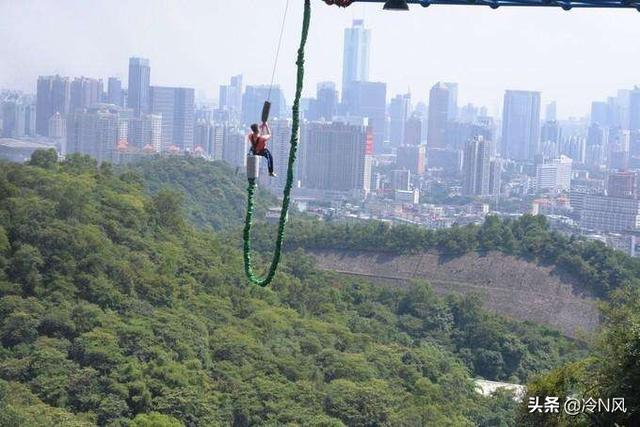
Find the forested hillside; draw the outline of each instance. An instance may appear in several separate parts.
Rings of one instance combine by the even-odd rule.
[[[582,354],[581,347],[544,328],[505,320],[485,312],[474,297],[437,297],[426,284],[419,284],[409,293],[384,289],[317,271],[302,252],[287,255],[272,287],[265,289],[246,286],[238,241],[193,226],[193,216],[184,212],[184,194],[157,187],[150,196],[144,174],[154,175],[153,168],[166,169],[165,159],[144,164],[145,174],[115,171],[106,163],[99,167],[88,157],[74,156],[59,164],[52,152],[36,152],[29,165],[0,163],[0,426],[69,426],[96,425],[122,426],[301,425],[332,426],[463,425],[500,426],[515,425],[515,404],[506,394],[484,399],[474,391],[471,378],[526,380],[534,373],[551,369]],[[202,173],[197,161],[185,160],[190,176]],[[206,215],[217,213],[213,204]]]
[[[289,228],[286,247],[290,249],[305,248],[391,252],[395,254],[412,253],[433,250],[449,257],[461,255],[474,251],[497,251],[517,256],[529,261],[557,267],[560,271],[570,274],[578,289],[601,298],[606,298],[611,291],[627,286],[640,287],[640,259],[632,258],[597,241],[587,241],[565,236],[550,230],[543,216],[525,215],[518,219],[502,221],[494,216],[489,216],[482,226],[472,225],[439,230],[433,230],[411,225],[391,225],[387,223],[372,221],[357,224],[339,223],[324,223],[316,221],[293,221]],[[267,250],[271,239],[268,227],[258,227],[256,233],[256,247]]]
[[[183,198],[182,204],[187,218],[195,225],[206,228],[211,227],[217,230],[240,225],[244,219],[244,212],[246,201],[246,179],[243,172],[223,162],[208,162],[203,159],[174,156],[153,158],[118,168],[116,172],[120,174],[132,173],[142,178],[145,188],[153,195],[162,190],[169,190],[182,194]],[[276,199],[267,191],[259,188],[256,200],[256,217],[263,218],[266,208],[279,205]]]

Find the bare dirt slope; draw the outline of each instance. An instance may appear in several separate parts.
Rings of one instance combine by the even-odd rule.
[[[416,279],[428,281],[437,292],[445,294],[455,292],[464,294],[474,292],[480,294],[489,310],[519,320],[526,320],[552,327],[571,337],[594,331],[600,322],[596,300],[587,296],[577,294],[567,278],[555,273],[552,267],[543,266],[497,252],[482,254],[472,253],[457,257],[443,257],[436,253],[428,253],[401,256],[384,253],[370,252],[344,251],[310,250],[310,254],[315,258],[320,269],[364,277],[385,285],[405,287],[410,286]]]

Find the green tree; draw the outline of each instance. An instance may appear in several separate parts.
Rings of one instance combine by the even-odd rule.
[[[140,414],[135,417],[129,425],[131,427],[181,427],[185,425],[178,420],[172,417],[154,412],[147,414]]]
[[[52,169],[56,167],[58,159],[58,155],[56,150],[53,148],[48,149],[40,149],[36,150],[32,153],[31,158],[29,164],[39,167],[47,169]]]

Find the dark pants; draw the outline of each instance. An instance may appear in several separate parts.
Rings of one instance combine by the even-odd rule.
[[[272,174],[274,169],[273,164],[273,158],[269,150],[265,148],[265,149],[258,153],[256,153],[252,148],[250,152],[250,153],[255,155],[262,156],[266,158],[268,163],[268,170],[270,174]]]

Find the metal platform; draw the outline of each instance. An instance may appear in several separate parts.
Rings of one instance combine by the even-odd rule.
[[[635,9],[640,11],[640,1],[625,1],[594,0],[566,1],[544,0],[446,0],[406,0],[406,4],[414,4],[426,7],[433,5],[455,5],[478,6],[487,6],[493,9],[505,6],[536,7],[558,7],[568,11],[574,8],[612,8]],[[354,3],[387,3],[387,0],[354,0]]]

